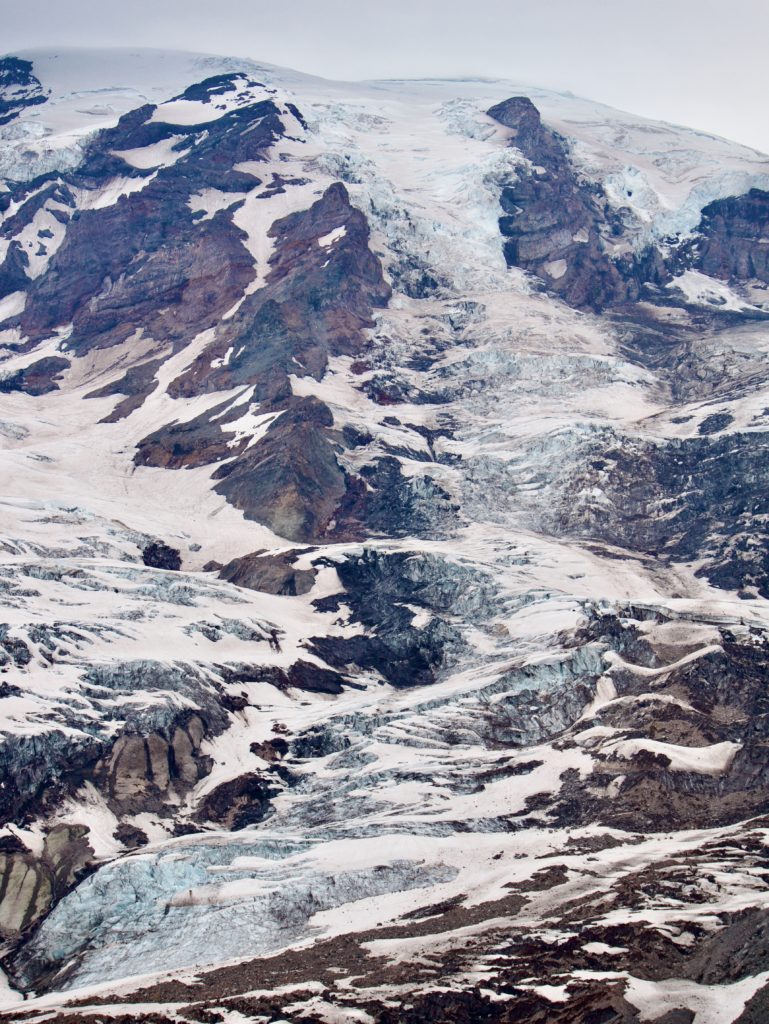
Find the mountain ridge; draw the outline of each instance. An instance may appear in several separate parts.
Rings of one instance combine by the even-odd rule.
[[[82,97],[63,93],[23,109],[0,132],[0,238],[3,509],[2,748],[0,927],[12,984],[35,997],[5,1010],[8,1020],[33,1020],[49,1009],[72,1024],[116,1005],[125,1020],[476,1020],[727,1024],[759,1021],[766,990],[766,710],[769,563],[766,558],[769,156],[543,90],[503,96],[500,83],[336,83],[218,59],[201,74],[147,103],[139,77],[79,113]],[[24,164],[29,181],[6,173]]]

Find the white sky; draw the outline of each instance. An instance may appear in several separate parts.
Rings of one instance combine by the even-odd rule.
[[[301,0],[18,0],[0,0],[0,48],[6,51],[47,46],[149,46],[245,56],[331,78],[463,76],[505,77],[580,94],[633,112],[711,131],[769,152],[769,0]]]

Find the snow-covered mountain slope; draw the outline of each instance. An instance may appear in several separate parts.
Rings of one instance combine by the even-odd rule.
[[[331,83],[257,63],[196,55],[128,52],[23,53],[1,65],[0,334],[2,521],[0,664],[0,913],[11,1020],[533,1021],[542,1024],[755,1024],[767,1015],[767,800],[769,288],[769,158],[726,141],[500,80]]]

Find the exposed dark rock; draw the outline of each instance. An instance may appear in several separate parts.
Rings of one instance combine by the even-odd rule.
[[[149,840],[145,832],[139,828],[126,822],[121,822],[113,833],[113,837],[121,843],[128,849],[135,849],[148,844]]]
[[[287,676],[289,686],[310,692],[333,694],[341,693],[345,684],[349,684],[349,680],[343,675],[328,669],[300,659],[292,665],[288,671]]]
[[[4,258],[0,265],[0,299],[18,291],[22,291],[26,289],[30,282],[27,270],[29,263],[28,256],[19,242],[14,240],[10,242]]]
[[[255,86],[262,85],[242,73],[225,73],[207,78],[203,81],[190,85],[176,98],[191,101],[211,104],[215,98],[225,95],[233,90],[233,86],[238,79],[246,80],[249,85]]]
[[[752,279],[769,283],[769,246],[765,243],[769,232],[769,192],[751,189],[747,194],[714,201],[703,209],[697,233],[695,264],[701,271],[711,276],[729,281],[747,281]]]
[[[769,643],[763,633],[737,639],[723,631],[719,648],[674,668],[655,684],[655,698],[600,710],[592,724],[609,726],[620,735],[649,739],[694,748],[729,741],[737,744],[735,755],[724,771],[699,772],[672,769],[666,756],[637,756],[632,759],[598,758],[603,763],[587,783],[575,776],[566,781],[554,814],[561,823],[600,820],[615,827],[646,831],[717,827],[768,813],[766,748],[768,741],[765,692],[769,681]],[[579,639],[602,640],[629,662],[629,667],[612,669],[610,675],[620,697],[647,693],[648,680],[634,671],[633,664],[649,665],[651,658],[645,641],[632,624],[608,615],[597,615]],[[598,788],[608,786],[614,777],[622,782],[610,799],[596,795]],[[663,652],[672,664],[685,656],[686,647]],[[685,703],[661,707],[658,698],[672,695]]]
[[[268,762],[276,761],[285,757],[289,750],[288,741],[278,736],[260,743],[253,742],[250,746],[250,751]]]
[[[646,286],[663,286],[684,269],[694,267],[711,276],[733,282],[758,281],[769,282],[769,253],[765,241],[769,227],[769,193],[753,188],[747,194],[714,201],[703,209],[702,218],[693,239],[673,240],[665,255],[655,246],[613,258],[610,245],[624,236],[622,211],[611,208],[599,186],[580,177],[571,161],[566,141],[542,123],[538,110],[528,98],[519,95],[490,108],[487,114],[514,131],[512,142],[532,164],[534,169],[520,169],[516,181],[504,187],[500,198],[504,214],[500,219],[506,261],[538,276],[548,289],[575,307],[599,310],[653,296]]]
[[[146,397],[157,388],[156,374],[162,363],[162,359],[155,359],[130,367],[121,378],[85,395],[85,399],[92,399],[120,395],[126,396],[111,412],[100,421],[106,423],[115,422],[126,417],[143,403]]]
[[[301,595],[309,592],[314,584],[316,573],[315,569],[303,570],[294,567],[297,555],[302,552],[296,551],[274,555],[257,552],[234,559],[220,569],[220,577],[239,586],[268,593],[286,595]]]
[[[142,551],[142,558],[144,565],[154,568],[177,571],[181,568],[181,558],[179,550],[159,541],[154,541]]]
[[[68,359],[56,356],[49,356],[38,360],[4,378],[0,378],[0,393],[22,392],[35,396],[43,395],[59,389],[57,381],[71,364]]]
[[[0,57],[0,125],[8,123],[27,107],[44,103],[48,98],[40,82],[33,73],[33,65],[31,61],[12,56]]]
[[[9,193],[19,205],[14,213],[4,219],[0,228],[0,236],[12,240],[25,228],[32,224],[37,214],[43,210],[64,212],[57,208],[61,206],[72,208],[75,204],[75,199],[69,187],[60,180],[47,180],[48,175],[34,182],[17,185]],[[37,233],[38,238],[52,238],[53,234],[49,229],[43,229]]]
[[[206,796],[197,813],[198,820],[204,822],[209,821],[234,831],[262,821],[269,812],[270,802],[278,791],[272,783],[256,773],[250,773],[221,784]]]
[[[710,414],[698,425],[698,435],[708,435],[717,433],[729,426],[734,421],[734,417],[730,414],[725,412]]]
[[[266,287],[249,296],[231,319],[221,324],[215,341],[170,388],[173,395],[191,395],[230,388],[241,384],[256,385],[256,401],[275,397],[277,385],[290,373],[322,378],[329,355],[357,354],[366,347],[362,329],[372,326],[371,309],[387,304],[391,288],[384,282],[380,261],[369,249],[369,229],[365,216],[351,205],[344,185],[335,183],[310,208],[277,221],[268,232],[275,240]],[[212,357],[223,357],[231,347],[234,351],[227,363],[212,371]],[[318,241],[337,231],[337,237],[325,246]]]
[[[598,187],[580,179],[570,161],[566,141],[543,124],[538,110],[527,97],[518,96],[490,108],[489,115],[515,132],[512,142],[534,166],[531,170],[520,169],[516,182],[503,188],[501,200],[504,215],[500,220],[500,230],[505,238],[504,251],[508,265],[520,267],[540,277],[550,290],[575,307],[600,310],[612,304],[638,298],[641,281],[668,279],[661,262],[647,253],[643,276],[631,262],[622,268],[606,253],[603,238],[612,234],[611,213]]]
[[[734,1024],[761,1024],[769,1018],[769,985],[765,985],[748,1001],[742,1013],[735,1019]]]
[[[228,682],[233,683],[257,680],[269,682],[280,689],[293,688],[314,692],[333,694],[340,694],[345,686],[351,685],[349,678],[344,674],[316,664],[299,659],[287,669],[274,666],[245,666],[241,668],[225,666],[223,671]]]
[[[456,660],[464,644],[460,631],[451,623],[440,617],[440,613],[461,610],[464,617],[474,618],[474,608],[485,617],[497,599],[488,580],[476,573],[433,556],[410,552],[385,554],[366,548],[363,553],[333,563],[345,592],[314,602],[320,610],[336,610],[342,602],[351,609],[353,621],[359,621],[366,629],[361,634],[347,638],[329,637],[312,637],[312,650],[329,664],[341,670],[347,670],[352,666],[377,672],[395,686],[404,687],[429,684],[435,681],[439,671]],[[437,613],[421,628],[413,626],[414,613],[407,605],[415,605]]]

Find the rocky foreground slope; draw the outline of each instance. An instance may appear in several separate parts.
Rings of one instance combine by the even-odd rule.
[[[535,1024],[759,1024],[769,1016],[769,556],[769,158],[724,141],[560,95],[497,81],[331,83],[248,62],[179,53],[25,53],[0,60],[0,418],[3,528],[0,563],[0,915],[9,1021],[531,1022]]]

